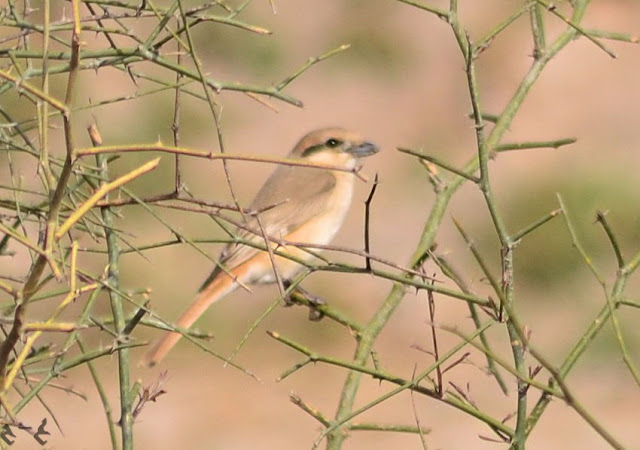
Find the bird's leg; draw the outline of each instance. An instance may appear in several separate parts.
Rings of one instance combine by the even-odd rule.
[[[298,286],[284,298],[285,306],[301,305],[309,307],[309,320],[314,321],[320,321],[324,316],[324,314],[318,307],[322,306],[326,304],[325,300],[317,296],[313,295],[306,290],[299,286]],[[283,287],[288,290],[291,285],[291,280],[283,280]]]

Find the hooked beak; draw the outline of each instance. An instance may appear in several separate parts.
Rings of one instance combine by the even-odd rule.
[[[359,144],[351,146],[348,151],[350,153],[355,157],[358,158],[369,156],[379,152],[379,148],[374,144],[366,141]]]

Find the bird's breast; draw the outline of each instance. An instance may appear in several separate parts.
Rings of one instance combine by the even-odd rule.
[[[352,202],[354,179],[353,174],[344,172],[334,172],[336,179],[336,184],[323,212],[311,219],[308,223],[292,234],[287,240],[322,245],[330,243],[342,225]],[[297,235],[295,240],[293,235]]]
[[[303,244],[320,245],[325,245],[331,242],[343,223],[352,201],[354,178],[353,174],[344,172],[336,172],[336,184],[323,212],[315,216],[306,223],[287,235],[282,237],[286,241],[295,243],[300,245],[273,246],[280,252],[285,253],[299,259],[310,262],[314,260],[319,261],[313,254],[321,250],[311,248],[307,251]],[[276,256],[276,262],[279,272],[283,279],[291,279],[304,267],[293,260],[285,257]],[[273,283],[275,279],[270,263],[264,254],[264,267],[255,270],[254,276],[250,276],[250,281],[256,283]]]

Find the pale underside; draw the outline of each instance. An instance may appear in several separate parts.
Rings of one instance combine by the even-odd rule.
[[[251,210],[259,211],[260,225],[256,218],[247,215],[246,227],[254,232],[239,228],[235,234],[239,239],[249,241],[264,246],[265,242],[262,229],[270,240],[287,240],[312,244],[326,244],[331,241],[343,221],[351,201],[353,182],[353,174],[319,169],[291,166],[280,166],[269,178],[250,206]],[[220,263],[228,270],[232,270],[263,251],[241,243],[230,243],[220,255]],[[277,267],[283,278],[290,278],[303,267],[287,258],[276,257]],[[249,275],[243,282],[252,283],[269,283],[275,281],[274,271],[270,268]],[[313,259],[312,253],[289,246],[277,249],[305,260]],[[200,289],[207,285],[223,271],[220,267],[216,267]],[[349,178],[338,184],[337,178]],[[276,249],[276,244],[272,242],[271,247]]]

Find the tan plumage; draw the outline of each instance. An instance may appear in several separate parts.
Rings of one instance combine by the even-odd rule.
[[[355,176],[351,172],[286,165],[280,165],[263,185],[251,205],[251,210],[262,211],[259,215],[260,224],[254,216],[247,220],[246,228],[235,232],[242,239],[264,245],[263,229],[269,239],[322,245],[330,242],[340,227],[350,206]],[[220,255],[220,264],[226,268],[226,272],[216,267],[203,285],[193,304],[182,314],[177,323],[179,327],[188,328],[203,314],[210,305],[238,287],[238,281],[244,284],[273,283],[276,279],[268,253],[247,245],[232,243],[227,246]],[[303,137],[289,154],[289,158],[298,159],[350,169],[355,168],[359,158],[377,153],[377,147],[356,134],[340,128],[325,128],[310,133]],[[164,336],[148,354],[146,359],[149,366],[159,362],[180,338],[181,334],[173,332]],[[290,259],[276,255],[275,261],[279,275],[284,280],[292,279],[304,267]],[[295,246],[278,246],[277,250],[307,261],[313,259],[312,254]]]

